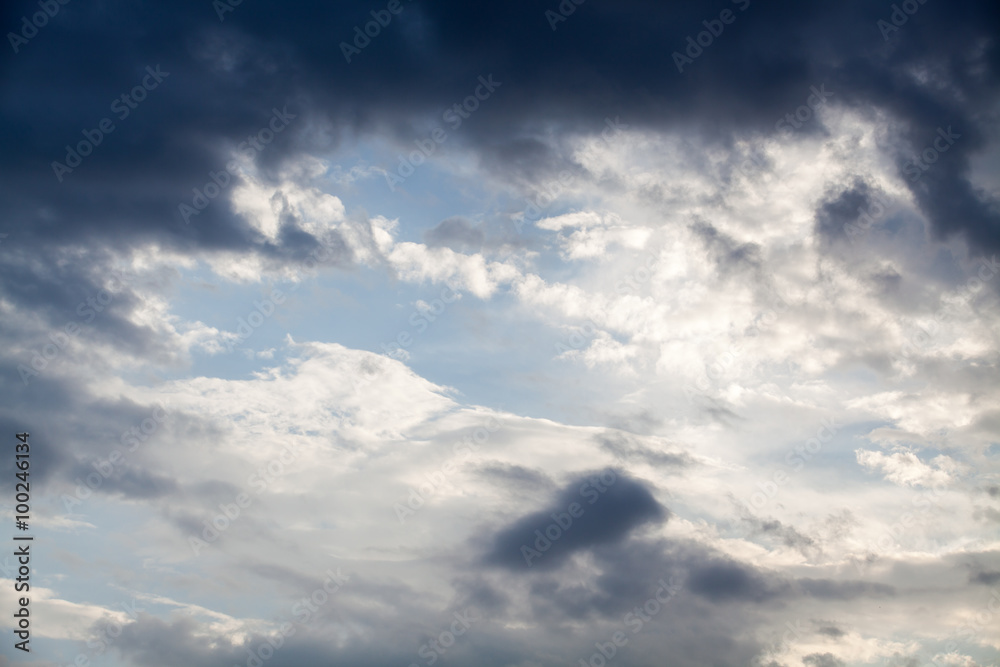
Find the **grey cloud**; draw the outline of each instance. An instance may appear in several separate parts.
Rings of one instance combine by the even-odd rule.
[[[758,244],[750,242],[741,243],[706,222],[699,222],[691,225],[691,230],[698,236],[713,255],[720,273],[724,277],[737,276],[747,272],[754,276],[759,276],[764,263],[761,254],[761,248]]]
[[[802,533],[793,526],[789,526],[776,519],[763,519],[752,514],[747,506],[730,494],[730,500],[736,507],[741,521],[749,526],[751,530],[751,536],[764,536],[776,538],[786,546],[797,549],[804,555],[808,556],[812,553],[821,553],[822,549],[813,538]]]
[[[776,590],[765,578],[760,576],[751,569],[736,563],[721,560],[699,566],[693,570],[689,580],[690,589],[714,602],[741,600],[761,602],[777,596],[780,590]]]
[[[488,462],[478,468],[477,473],[497,483],[506,485],[513,484],[533,490],[549,490],[555,487],[555,483],[542,471],[530,469],[520,465],[497,462]]]
[[[424,232],[425,243],[433,247],[447,247],[458,252],[479,250],[485,241],[486,235],[481,225],[475,225],[465,218],[459,217],[452,217],[442,221],[436,226]]]
[[[999,50],[989,28],[996,23],[997,9],[989,3],[966,1],[944,5],[925,4],[897,40],[884,41],[876,25],[890,8],[858,1],[829,5],[752,5],[683,75],[677,72],[671,55],[711,12],[697,2],[665,5],[636,0],[622,4],[582,6],[554,33],[539,6],[526,3],[470,6],[454,2],[410,5],[348,66],[338,44],[367,16],[368,7],[306,3],[295,12],[284,13],[244,4],[223,23],[199,2],[179,2],[163,13],[141,3],[122,10],[114,26],[97,19],[96,10],[70,7],[26,50],[4,66],[5,84],[18,104],[3,105],[2,203],[7,214],[39,242],[67,243],[96,234],[118,247],[153,239],[180,249],[218,249],[281,254],[216,199],[188,226],[177,217],[177,206],[226,164],[227,151],[266,124],[276,106],[299,116],[256,157],[269,179],[287,159],[310,150],[328,155],[350,136],[389,135],[403,147],[426,135],[426,121],[474,92],[478,76],[492,74],[502,84],[439,150],[464,147],[478,156],[483,167],[522,183],[536,183],[570,165],[549,135],[599,134],[607,117],[621,114],[633,128],[690,132],[726,149],[740,136],[774,135],[776,121],[803,103],[812,86],[825,83],[834,94],[831,103],[871,113],[874,108],[891,114],[906,130],[895,137],[900,167],[934,140],[938,127],[953,126],[961,136],[917,182],[908,184],[941,236],[962,232],[983,249],[999,247],[996,205],[969,184],[970,157],[988,145],[987,120],[977,112],[995,100]],[[62,184],[56,181],[50,164],[109,112],[109,102],[157,63],[171,73]],[[928,80],[903,75],[926,62],[939,63]],[[804,132],[822,132],[820,123],[811,123]]]
[[[874,201],[884,202],[887,198],[872,183],[870,178],[855,176],[852,183],[841,190],[833,189],[819,206],[815,215],[815,232],[825,244],[848,243],[852,238],[844,228],[849,225],[857,225],[862,217],[872,210]],[[862,224],[871,221],[871,217],[862,219]],[[867,234],[874,223],[870,223],[865,229]]]
[[[846,667],[846,663],[830,653],[815,653],[803,657],[803,664],[809,667]]]
[[[472,607],[489,615],[503,615],[511,604],[510,596],[489,581],[479,576],[472,576],[455,579],[452,584],[456,592],[456,601],[452,606],[462,609]]]
[[[176,481],[142,467],[126,462],[105,468],[105,472],[110,471],[108,477],[101,473],[89,462],[81,462],[68,473],[74,479],[79,478],[85,480],[89,477],[95,481],[91,487],[95,493],[118,494],[128,499],[151,500],[171,495],[179,491],[180,487]]]
[[[990,586],[1000,582],[1000,571],[981,571],[969,576],[969,581],[972,583],[976,583]]]
[[[622,540],[634,529],[649,522],[660,521],[669,518],[669,512],[658,503],[643,483],[632,479],[619,471],[604,478],[613,481],[608,485],[600,479],[600,473],[575,479],[559,495],[555,501],[545,509],[523,517],[496,534],[483,562],[518,571],[528,571],[530,566],[536,569],[548,569],[560,565],[572,554],[598,545]],[[553,535],[558,531],[559,537],[551,541],[551,546],[529,564],[521,548],[535,549],[536,542],[543,544],[535,531],[544,533],[552,525],[556,525]],[[582,512],[564,531],[556,524],[552,514],[567,515],[573,503],[579,505]]]
[[[626,433],[609,431],[607,434],[596,436],[602,448],[620,460],[626,461],[633,459],[637,459],[658,467],[681,469],[694,465],[696,461],[689,453],[681,451],[662,451],[654,449],[643,444],[636,438]]]
[[[896,589],[891,585],[861,581],[841,581],[826,579],[803,578],[796,581],[797,588],[802,592],[818,599],[849,600],[861,597],[885,597],[895,595]]]

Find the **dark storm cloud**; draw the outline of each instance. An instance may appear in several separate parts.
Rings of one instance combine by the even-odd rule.
[[[584,513],[567,528],[556,532],[554,514],[566,512],[570,503],[580,502],[580,487],[595,480],[584,477],[570,484],[548,508],[525,516],[497,533],[483,562],[517,573],[536,571],[530,590],[536,614],[581,619],[594,615],[611,617],[629,607],[654,581],[674,576],[684,581],[683,589],[714,605],[764,604],[806,597],[828,600],[851,600],[864,597],[883,597],[895,594],[893,586],[860,581],[805,578],[794,580],[740,561],[692,540],[644,540],[633,535],[633,527],[670,517],[669,511],[657,504],[645,485],[620,474],[615,484],[609,485],[592,506],[581,502]],[[587,549],[602,573],[594,579],[595,587],[579,584],[563,567],[571,554]],[[542,538],[549,529],[548,547]],[[796,533],[798,540],[808,539]]]
[[[693,568],[689,581],[690,589],[714,602],[742,600],[760,602],[776,596],[777,592],[764,577],[760,576],[752,569],[734,562],[717,561]]]
[[[567,633],[565,623],[585,621],[609,623],[620,630],[623,617],[650,599],[665,580],[680,582],[679,595],[663,605],[663,614],[654,618],[656,630],[647,630],[677,647],[679,664],[744,664],[762,648],[749,640],[723,641],[767,620],[746,615],[748,606],[781,609],[792,599],[809,595],[797,583],[747,563],[741,563],[697,542],[629,538],[596,546],[591,551],[598,573],[583,581],[572,571],[548,569],[528,582],[528,609],[512,603],[517,585],[505,585],[504,578],[521,579],[521,574],[502,568],[491,573],[472,571],[452,580],[449,609],[475,606],[485,617],[449,658],[456,664],[503,665],[524,663],[545,654],[567,656],[567,643],[577,632]],[[347,585],[312,620],[296,625],[296,635],[287,639],[267,664],[324,664],[341,661],[350,664],[410,664],[418,647],[439,632],[448,613],[429,609],[427,595],[397,582],[368,582],[352,576]],[[194,625],[182,620],[168,623],[142,614],[138,622],[127,626],[116,648],[136,664],[154,666],[181,664],[201,665],[245,663],[248,648],[257,649],[266,639],[255,635],[242,646],[231,647],[224,641],[207,643]],[[291,604],[319,584],[310,577],[283,567],[249,563],[249,573],[280,584],[281,596]],[[338,648],[328,641],[330,631],[345,624],[368,629]],[[593,649],[593,630],[577,638],[586,655]],[[535,627],[515,633],[515,641],[506,625],[512,622],[524,624],[527,618]],[[837,629],[828,622],[814,622],[819,633],[835,637]],[[880,594],[862,587],[844,599]],[[371,598],[383,601],[392,611],[370,604]],[[636,664],[656,664],[635,654]]]
[[[39,486],[54,477],[72,463],[64,448],[58,446],[61,434],[57,428],[45,421],[36,421],[28,410],[19,410],[9,404],[0,409],[0,426],[8,438],[13,438],[13,434],[29,433],[30,476]],[[12,496],[15,487],[16,458],[12,455],[0,459],[0,489]],[[20,382],[15,369],[7,367],[0,377],[5,385],[14,382]],[[15,395],[14,390],[4,391],[7,396]],[[55,400],[59,399],[59,391],[53,391]],[[62,388],[59,383],[48,383]]]
[[[979,112],[995,101],[1000,45],[992,38],[1000,9],[992,2],[927,3],[897,32],[884,39],[876,23],[890,15],[890,5],[857,1],[836,4],[762,3],[668,3],[634,0],[620,4],[586,3],[553,31],[539,3],[404,2],[402,12],[347,64],[339,43],[349,41],[379,3],[301,3],[292,8],[270,3],[242,3],[221,22],[210,2],[177,2],[168,7],[133,3],[69,4],[17,54],[7,52],[0,73],[4,87],[0,202],[13,225],[51,243],[98,237],[118,247],[153,238],[180,248],[222,248],[279,256],[283,252],[230,213],[222,194],[186,226],[176,210],[225,165],[231,148],[266,126],[277,107],[297,117],[254,157],[272,177],[284,158],[303,151],[329,152],[350,136],[377,134],[411,146],[425,118],[443,122],[443,111],[475,94],[479,76],[494,75],[501,86],[452,133],[451,144],[471,147],[498,173],[525,182],[564,166],[565,158],[546,136],[601,132],[606,117],[620,115],[632,128],[690,129],[725,147],[737,134],[775,132],[775,122],[804,103],[812,86],[827,83],[834,103],[893,114],[903,129],[897,149],[901,167],[935,141],[938,127],[953,127],[961,136],[910,187],[941,235],[963,230],[982,248],[1000,248],[996,209],[969,183],[969,157],[986,146],[985,118]],[[59,184],[50,165],[108,116],[116,128]],[[680,75],[672,57],[726,7],[738,16]],[[124,119],[112,110],[112,101],[142,82],[150,66],[170,73]],[[35,2],[9,3],[1,21],[12,29]],[[905,73],[921,67],[929,72],[923,80]]]
[[[852,601],[865,598],[883,598],[896,593],[892,586],[849,580],[794,579],[747,562],[742,562],[707,545],[691,540],[680,540],[628,538],[622,541],[600,545],[592,549],[593,565],[600,571],[595,577],[587,567],[586,575],[570,567],[544,570],[530,581],[530,592],[533,615],[541,622],[556,624],[590,618],[615,619],[646,599],[661,582],[678,582],[681,593],[675,604],[681,609],[714,609],[716,613],[751,607],[779,609],[796,600],[811,598],[827,601]],[[832,627],[829,622],[823,622],[823,627]]]
[[[670,513],[658,503],[644,484],[617,471],[608,471],[581,477],[569,484],[548,508],[525,516],[498,532],[484,560],[486,564],[502,566],[517,571],[527,571],[530,567],[546,569],[558,566],[574,553],[600,545],[622,540],[634,529],[644,524],[667,519]]]
[[[829,193],[816,212],[816,233],[825,243],[847,242],[855,238],[850,235],[854,228],[844,228],[857,222],[869,211],[873,209],[873,199],[883,201],[884,197],[868,180],[856,176],[852,183],[846,188]],[[862,225],[869,220],[863,218]]]
[[[174,482],[150,473],[137,464],[144,453],[143,448],[153,446],[154,438],[161,438],[166,429],[159,425],[148,434],[141,434],[145,439],[130,453],[129,448],[137,442],[129,435],[130,429],[140,428],[145,420],[151,420],[156,407],[139,405],[127,399],[113,402],[92,400],[77,381],[44,372],[25,386],[15,365],[0,365],[0,383],[9,397],[0,411],[0,424],[9,433],[30,432],[31,475],[37,482],[58,483],[68,494],[82,488],[80,501],[91,495],[79,480],[93,473],[100,478],[99,492],[117,492],[129,497],[148,498],[161,496],[175,490]],[[13,457],[0,462],[0,488],[13,487]],[[113,466],[102,465],[116,448],[123,457]],[[106,476],[96,472],[95,462],[110,473]],[[163,420],[172,419],[181,415],[167,415]]]
[[[113,255],[100,248],[90,247],[85,249],[34,245],[26,231],[19,231],[11,236],[0,250],[0,284],[7,299],[21,310],[35,312],[48,328],[43,332],[32,332],[22,328],[20,333],[36,334],[37,342],[20,360],[27,368],[46,371],[48,364],[41,368],[35,358],[44,345],[55,342],[61,350],[56,358],[50,360],[53,367],[59,365],[60,358],[71,355],[66,345],[52,338],[84,340],[114,346],[121,352],[144,358],[165,361],[171,356],[161,333],[133,323],[129,317],[144,304],[134,294],[136,275],[123,268]],[[5,333],[13,334],[25,325],[13,320]]]

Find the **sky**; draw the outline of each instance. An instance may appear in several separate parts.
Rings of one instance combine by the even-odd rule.
[[[996,667],[1000,661],[1000,5],[986,1],[702,2],[551,0],[481,3],[417,0],[276,3],[257,0],[150,2],[35,0],[4,3],[0,94],[0,434],[9,445],[0,458],[0,665],[104,667],[587,667]],[[29,590],[18,592],[18,548],[30,543]],[[30,475],[18,479],[17,433],[28,433]],[[28,525],[17,528],[19,482],[30,482]]]

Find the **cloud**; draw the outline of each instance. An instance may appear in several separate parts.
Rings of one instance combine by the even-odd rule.
[[[871,182],[862,177],[855,177],[852,183],[842,190],[832,192],[816,211],[816,234],[824,244],[832,244],[850,242],[855,243],[867,234],[871,227],[879,222],[887,214],[884,194],[879,192]]]
[[[430,247],[444,246],[456,251],[468,249],[476,250],[482,247],[486,237],[482,228],[474,225],[466,219],[459,217],[454,217],[443,220],[435,227],[424,232],[424,238]]]
[[[681,449],[674,451],[666,451],[645,445],[637,438],[631,436],[627,431],[611,431],[596,437],[603,448],[620,460],[633,460],[640,459],[652,466],[660,467],[665,466],[681,469],[698,464],[697,460],[689,453]]]
[[[692,574],[689,584],[693,591],[715,602],[734,600],[749,600],[758,602],[763,601],[775,595],[769,588],[766,581],[748,569],[735,563],[718,562],[700,566]]]
[[[859,464],[871,470],[880,470],[885,473],[885,478],[899,485],[934,487],[950,484],[954,481],[954,474],[958,469],[956,463],[948,457],[943,455],[936,457],[930,466],[923,462],[913,452],[899,451],[887,455],[880,452],[864,450],[857,450],[856,455]]]
[[[830,653],[825,653],[821,654],[817,653],[803,657],[803,664],[809,667],[846,667],[846,663]]]
[[[988,547],[998,525],[996,443],[1000,429],[996,347],[998,283],[977,260],[1000,249],[997,176],[998,7],[992,2],[925,3],[887,36],[890,3],[724,3],[737,19],[712,36],[717,11],[698,3],[404,3],[384,26],[380,6],[303,2],[292,11],[244,1],[220,18],[217,5],[181,0],[166,11],[148,4],[67,5],[4,64],[5,101],[0,102],[0,198],[9,228],[0,231],[0,383],[6,388],[0,430],[32,432],[39,538],[62,549],[36,582],[58,655],[72,655],[116,610],[91,602],[133,590],[152,608],[126,626],[111,659],[138,666],[244,664],[331,566],[350,570],[353,583],[266,664],[410,664],[469,605],[485,618],[443,655],[448,663],[524,667],[585,659],[617,631],[629,633],[618,660],[630,664],[781,664],[901,664],[936,652],[982,605],[1000,565]],[[425,332],[404,362],[379,353],[411,306],[427,311],[448,289],[463,293],[462,305]],[[227,329],[268,289],[297,290],[243,354],[223,354],[239,335]],[[172,417],[105,477],[103,464],[161,403]],[[170,74],[123,118],[110,105],[144,78],[150,66]],[[386,188],[385,177],[429,140],[435,149],[402,188]],[[972,636],[946,660],[972,666],[993,639]],[[642,621],[663,580],[682,583],[676,597]],[[102,485],[70,511],[63,502],[96,472]],[[774,485],[766,515],[754,515],[743,500]],[[695,49],[704,33],[712,42],[680,73],[673,54]],[[39,5],[20,1],[4,13],[12,30]],[[91,148],[79,164],[57,178],[52,163]],[[221,535],[196,553],[189,542],[215,523]],[[7,458],[0,487],[13,493],[13,461]],[[483,77],[499,83],[487,101],[476,95]],[[852,244],[843,227],[866,222],[874,220]],[[808,102],[819,86],[833,94],[817,109]],[[553,27],[548,13],[572,5],[573,13]],[[342,44],[370,41],[347,61]],[[845,426],[820,441],[827,418]],[[116,128],[91,141],[105,116]]]
[[[603,544],[617,542],[626,538],[631,531],[647,523],[664,521],[669,518],[669,512],[660,506],[643,483],[630,478],[620,471],[609,470],[599,474],[578,477],[566,486],[552,505],[545,509],[525,516],[498,532],[493,539],[493,544],[484,559],[484,563],[502,566],[515,571],[524,571],[535,564],[542,569],[555,568],[575,553]],[[558,538],[547,537],[550,532]]]
[[[60,43],[23,54],[8,83],[16,95],[31,89],[33,71],[63,63],[53,84],[54,105],[22,94],[28,104],[4,109],[8,156],[34,145],[28,170],[17,171],[7,159],[8,211],[33,223],[22,227],[36,238],[65,239],[93,233],[109,239],[155,238],[173,248],[198,247],[268,253],[275,249],[226,206],[226,194],[201,212],[193,226],[165,216],[226,165],[241,142],[265,128],[276,107],[297,117],[254,157],[267,179],[285,162],[309,152],[327,153],[356,137],[385,133],[402,147],[425,134],[417,129],[433,118],[442,127],[441,109],[474,93],[478,75],[493,74],[502,86],[454,134],[453,144],[477,152],[489,170],[533,182],[570,164],[555,143],[543,139],[551,127],[568,136],[604,130],[603,115],[626,112],[630,127],[657,130],[690,128],[723,146],[738,132],[776,135],[775,122],[803,103],[811,87],[827,81],[836,105],[891,113],[905,129],[894,138],[900,158],[922,152],[941,126],[953,126],[961,136],[910,189],[942,235],[963,231],[976,246],[997,249],[997,220],[988,196],[971,185],[972,157],[990,137],[975,110],[990,104],[997,76],[989,30],[996,9],[982,3],[964,2],[945,8],[922,5],[920,18],[906,26],[906,38],[882,45],[876,25],[885,8],[856,3],[804,8],[752,6],[685,75],[678,75],[671,56],[706,19],[702,6],[656,6],[637,1],[627,11],[593,6],[579,9],[571,24],[553,34],[542,12],[519,5],[469,8],[457,3],[407,7],[370,47],[347,66],[338,45],[367,14],[314,2],[302,7],[311,25],[245,5],[220,23],[194,4],[182,4],[159,22],[156,39],[113,44],[104,39],[114,28],[91,22],[57,23],[47,29]],[[131,88],[147,66],[159,64],[170,74],[153,94],[129,115],[62,184],[56,183],[49,163],[65,157],[65,146],[111,113],[114,91]],[[110,44],[93,55],[104,76],[106,94],[79,99],[66,83],[79,79],[87,65],[63,57],[86,43]],[[766,47],[775,29],[786,35],[807,34],[822,26],[822,40],[785,40],[781,52]],[[132,161],[129,139],[146,141],[148,161]],[[503,37],[515,28],[524,48],[512,52]],[[618,35],[631,35],[628,54],[616,47]],[[47,112],[71,99],[75,113]],[[300,76],[274,77],[275,70],[292,67]],[[331,26],[341,26],[346,33],[328,40]],[[738,57],[747,51],[759,52],[763,61]],[[150,187],[153,164],[160,187]],[[820,125],[811,123],[803,132],[819,132]],[[873,39],[855,39],[861,29]],[[135,24],[139,14],[121,19]],[[899,75],[918,69],[922,76]]]
[[[764,520],[753,515],[746,506],[737,503],[740,519],[751,527],[753,535],[775,536],[786,546],[798,549],[804,554],[821,548],[815,539],[802,533],[792,526],[787,526],[775,519]]]

